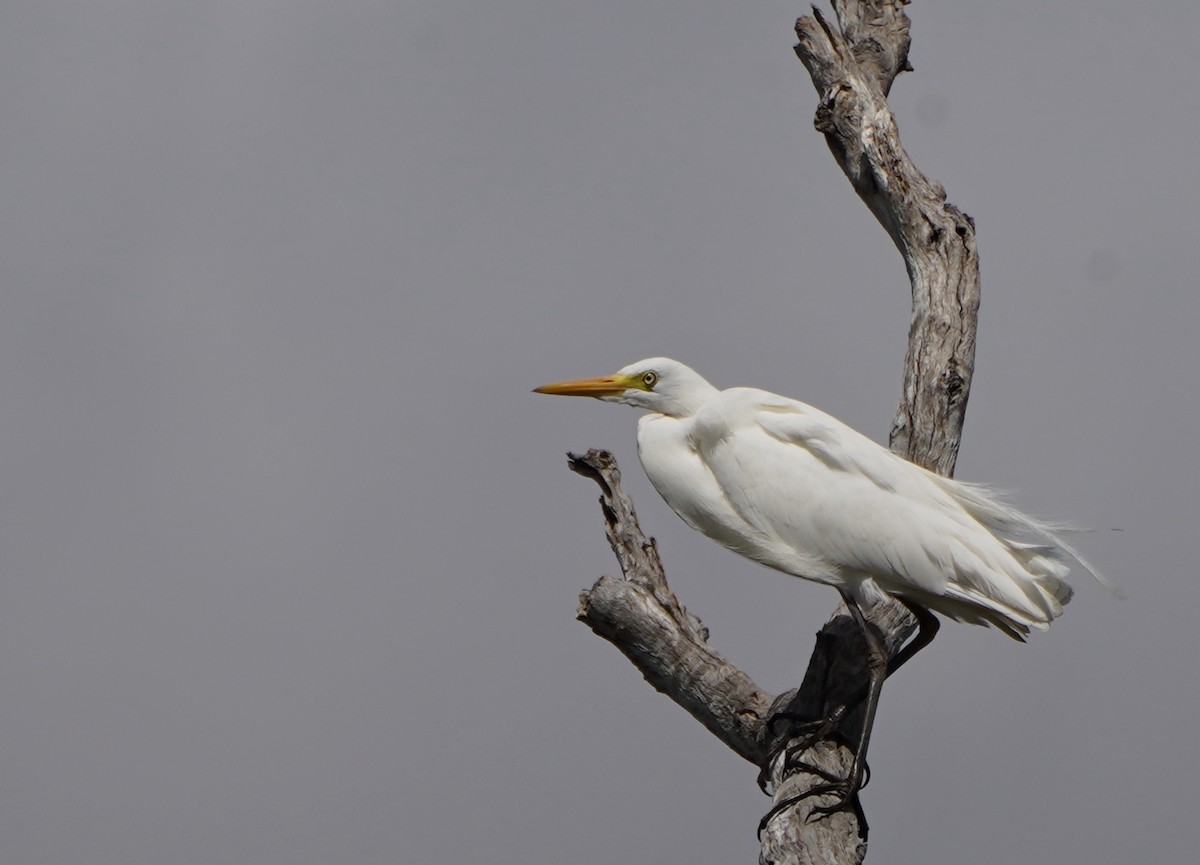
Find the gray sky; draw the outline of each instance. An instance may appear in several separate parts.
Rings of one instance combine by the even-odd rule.
[[[591,486],[565,469],[566,449],[614,448],[680,597],[710,626],[714,645],[772,691],[795,685],[835,593],[746,564],[685,528],[654,495],[636,463],[631,409],[530,395],[547,380],[608,372],[648,354],[676,355],[720,385],[753,384],[802,398],[883,439],[897,400],[909,302],[902,263],[811,129],[815,93],[790,47],[800,4],[637,1],[11,2],[0,19],[3,314],[0,318],[0,779],[0,862],[96,865],[455,862],[755,862],[755,824],[768,805],[744,763],[649,687],[619,654],[572,619],[579,590],[614,569]],[[892,99],[909,152],[978,223],[984,291],[978,362],[958,476],[1014,490],[1022,507],[1096,527],[1078,543],[1130,596],[1121,603],[1085,579],[1065,618],[1026,646],[956,623],[884,690],[865,800],[876,862],[1194,862],[1200,752],[1196,744],[1197,372],[1200,175],[1196,171],[1199,6],[1074,0],[993,4],[922,0],[913,5],[915,72],[898,80]]]

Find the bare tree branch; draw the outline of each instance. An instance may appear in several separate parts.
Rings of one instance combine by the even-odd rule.
[[[738,754],[758,766],[768,758],[759,734],[774,698],[707,645],[708,630],[682,607],[667,584],[655,544],[641,532],[630,498],[620,489],[620,474],[614,457],[606,451],[591,450],[585,455],[568,454],[571,469],[596,481],[602,489],[601,500],[609,541],[620,563],[625,579],[602,578],[590,589],[582,592],[577,617],[623,652],[655,688],[671,697]]]
[[[820,97],[815,122],[842,170],[903,255],[912,288],[913,306],[902,396],[890,437],[892,449],[922,466],[952,476],[974,367],[975,334],[979,299],[979,268],[973,221],[946,200],[945,188],[921,174],[901,146],[898,131],[885,97],[893,77],[879,71],[878,58],[903,58],[907,64],[908,20],[897,2],[836,2],[841,31],[834,29],[814,7],[814,16],[796,21],[797,54],[808,70]],[[878,47],[887,39],[898,40],[892,48]],[[872,60],[865,64],[856,59],[860,53]]]
[[[861,688],[866,676],[861,634],[841,607],[821,630],[801,688],[774,699],[707,645],[708,631],[681,606],[667,584],[654,542],[642,534],[610,453],[592,450],[585,456],[570,455],[571,468],[600,484],[607,534],[626,579],[603,578],[581,596],[578,618],[619,648],[655,687],[679,703],[727,745],[762,769],[759,781],[771,787],[776,804],[764,822],[760,862],[781,865],[859,865],[866,853],[867,826],[860,807],[810,821],[821,797],[788,801],[824,780],[822,774],[844,777],[854,756],[844,742],[856,740],[861,718],[856,712],[814,744],[795,722],[767,723],[772,718],[821,719]],[[893,451],[944,475],[952,475],[973,371],[979,276],[973,221],[947,201],[943,188],[920,173],[904,151],[886,97],[897,75],[908,68],[909,20],[897,0],[832,0],[838,26],[834,27],[817,10],[796,22],[797,52],[821,97],[814,121],[846,177],[901,251],[911,284],[913,304],[901,399],[889,440]],[[894,655],[916,628],[912,616],[897,602],[886,602],[868,612]],[[798,749],[814,771],[785,773],[786,749]]]

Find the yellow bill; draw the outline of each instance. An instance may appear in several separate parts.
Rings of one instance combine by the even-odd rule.
[[[643,386],[638,378],[620,375],[572,380],[553,383],[534,388],[535,393],[555,395],[582,396],[600,398],[608,396],[618,396],[630,389],[639,389]]]

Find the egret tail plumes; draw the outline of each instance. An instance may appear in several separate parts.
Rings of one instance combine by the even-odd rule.
[[[887,587],[895,594],[906,595],[933,610],[958,621],[990,625],[1021,641],[1031,629],[1046,630],[1074,594],[1066,579],[1070,569],[1066,563],[1067,556],[1056,533],[1042,523],[1016,511],[986,489],[933,476],[948,495],[952,506],[959,509],[955,522],[962,525],[937,541],[937,550],[949,550],[950,560],[941,564],[950,575],[943,594],[932,596],[917,590]]]
[[[1063,539],[1062,534],[1081,530],[1077,527],[1057,524],[1034,518],[1008,505],[999,494],[984,485],[956,481],[932,475],[945,485],[954,485],[957,489],[956,496],[968,512],[985,527],[1000,535],[1015,538],[1024,532],[1047,541],[1051,554],[1058,558],[1068,557],[1074,560],[1106,589],[1117,597],[1124,597],[1122,590],[1095,567],[1073,546]]]

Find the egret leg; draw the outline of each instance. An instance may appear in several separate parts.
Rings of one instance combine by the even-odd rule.
[[[898,601],[905,606],[916,619],[918,626],[918,633],[897,654],[889,663],[887,674],[888,678],[914,656],[931,643],[938,633],[940,626],[940,621],[930,610],[901,596],[892,596]]]
[[[849,807],[863,784],[866,771],[866,756],[883,682],[932,641],[940,627],[940,622],[931,611],[902,597],[896,597],[917,618],[918,632],[890,661],[880,633],[866,619],[856,601],[848,592],[842,592],[843,600],[863,635],[868,653],[868,682],[866,691],[863,724],[849,775],[844,781],[820,785],[808,792],[809,796],[837,792],[839,800],[831,805],[814,807],[813,814],[831,814]],[[861,701],[856,700],[846,714]]]
[[[882,686],[888,675],[911,657],[915,651],[890,670],[887,651],[879,632],[867,621],[854,597],[848,591],[841,591],[843,600],[863,635],[868,654],[867,664],[868,684],[865,702],[863,724],[849,775],[844,781],[819,786],[809,794],[837,793],[839,799],[830,806],[819,806],[813,809],[814,813],[832,814],[849,806],[862,785],[866,762],[866,756]]]
[[[930,610],[903,597],[895,597],[917,618],[918,632],[889,662],[885,647],[876,629],[869,624],[853,597],[843,592],[843,598],[856,624],[864,636],[868,652],[868,684],[845,704],[835,708],[827,718],[805,722],[793,731],[803,736],[802,742],[785,750],[785,763],[788,772],[802,771],[822,778],[825,782],[796,797],[790,797],[772,808],[760,825],[760,832],[776,814],[804,799],[831,793],[839,794],[839,801],[830,806],[814,807],[814,813],[826,814],[845,809],[865,784],[867,774],[866,753],[883,682],[934,640],[941,623]],[[842,779],[832,777],[822,769],[797,759],[798,755],[833,733],[844,718],[866,700],[867,704],[863,727],[849,777]],[[765,793],[767,773],[775,758],[776,751],[760,771],[759,783]],[[783,713],[769,720],[769,724],[782,720],[795,720]]]
[[[777,725],[785,721],[792,722],[794,732],[806,735],[804,749],[824,738],[839,726],[844,717],[857,708],[867,696],[868,688],[864,686],[846,703],[835,708],[827,718],[815,720],[801,717],[784,709],[775,713],[767,721],[768,732],[773,736]],[[918,626],[918,632],[888,663],[886,677],[889,678],[909,660],[931,643],[940,630],[940,620],[926,608],[901,596],[893,596],[895,600],[904,605],[915,618]]]
[[[886,648],[877,630],[867,622],[855,599],[847,592],[842,592],[843,600],[864,637],[868,655],[867,663],[868,681],[866,692],[861,700],[866,702],[863,724],[849,774],[844,778],[834,777],[822,769],[794,759],[794,755],[810,747],[820,738],[825,738],[860,700],[856,699],[834,710],[830,717],[812,723],[812,730],[799,747],[786,749],[786,770],[807,772],[823,779],[824,783],[818,784],[798,796],[788,798],[776,804],[760,824],[760,832],[773,817],[787,808],[805,799],[832,794],[837,797],[833,804],[813,807],[812,814],[817,816],[834,813],[855,805],[855,796],[862,787],[866,765],[866,754],[882,684],[890,672]]]

